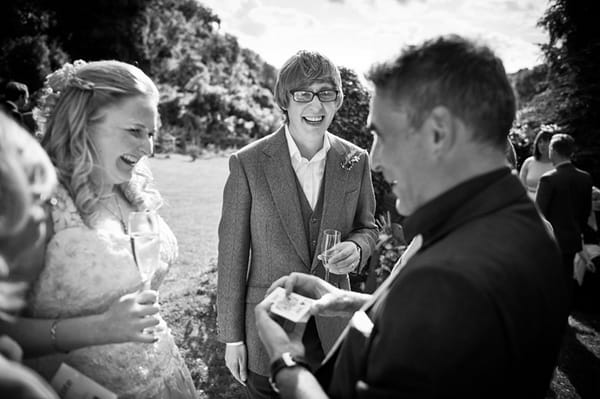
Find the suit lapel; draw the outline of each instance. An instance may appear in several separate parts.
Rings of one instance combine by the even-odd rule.
[[[323,211],[321,223],[318,237],[321,237],[322,231],[326,229],[336,228],[341,219],[341,213],[343,209],[343,203],[349,171],[342,168],[341,165],[346,155],[345,148],[335,136],[329,135],[331,147],[327,155],[324,183]],[[311,266],[311,270],[315,268],[319,262],[315,256]]]
[[[298,255],[308,269],[310,266],[309,251],[304,229],[299,198],[296,186],[294,172],[292,167],[283,126],[274,136],[270,144],[263,151],[265,155],[264,160],[265,160],[263,169],[278,213],[289,239]]]

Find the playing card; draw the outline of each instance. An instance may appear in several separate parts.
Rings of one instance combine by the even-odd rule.
[[[306,323],[310,316],[310,309],[314,300],[292,292],[287,297],[285,294],[285,288],[278,287],[268,296],[273,298],[273,303],[271,307],[271,312],[295,323]]]

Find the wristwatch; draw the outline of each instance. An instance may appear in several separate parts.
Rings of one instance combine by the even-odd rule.
[[[357,249],[359,254],[359,258],[358,263],[356,266],[355,270],[359,267],[362,259],[362,249],[360,245],[354,241],[349,241],[353,243],[354,243]]]
[[[270,368],[270,373],[269,382],[272,388],[276,393],[280,392],[276,384],[275,379],[276,375],[284,368],[292,368],[298,366],[300,366],[305,368],[311,372],[310,366],[304,358],[300,356],[294,356],[289,352],[283,352],[281,356],[271,363]]]

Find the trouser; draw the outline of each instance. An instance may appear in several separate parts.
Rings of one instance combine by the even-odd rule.
[[[307,323],[302,340],[305,350],[305,357],[314,371],[325,357],[318,334],[314,317],[311,317]],[[279,398],[279,395],[273,391],[268,380],[268,376],[263,376],[248,370],[248,374],[246,384],[246,394],[248,399],[274,399]]]

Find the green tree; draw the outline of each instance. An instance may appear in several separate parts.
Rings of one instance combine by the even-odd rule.
[[[344,93],[344,101],[341,107],[336,114],[329,129],[330,132],[349,141],[365,149],[369,150],[372,144],[373,138],[367,125],[367,121],[369,113],[370,94],[361,82],[354,70],[341,66],[339,68],[342,80],[342,89]],[[398,221],[401,217],[396,213],[395,206],[395,198],[388,183],[384,179],[381,173],[372,172],[372,176],[376,200],[376,215],[385,215],[388,211],[392,215],[394,221]]]
[[[567,0],[552,0],[544,15],[538,23],[549,32],[549,41],[542,46],[549,72],[549,82],[552,95],[560,106],[557,110],[559,120],[555,121],[575,138],[581,149],[576,155],[575,159],[578,164],[591,172],[597,186],[600,182],[600,112],[600,81],[597,76],[600,65],[600,25],[597,21],[594,2]]]

